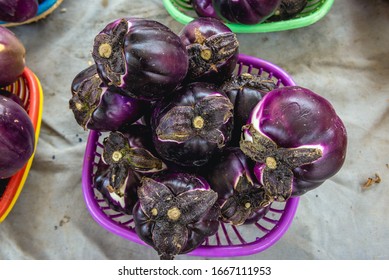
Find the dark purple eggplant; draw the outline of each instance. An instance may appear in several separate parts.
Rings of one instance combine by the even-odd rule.
[[[219,226],[219,221],[220,207],[216,202],[217,198],[217,194],[212,190],[204,179],[196,175],[185,173],[166,173],[149,178],[144,177],[138,191],[139,200],[134,208],[133,214],[136,232],[143,241],[153,247],[158,253],[161,259],[173,259],[176,255],[187,253],[195,249],[204,242],[206,238],[216,233]]]
[[[219,20],[214,18],[203,18],[195,19],[183,27],[179,34],[180,39],[186,47],[189,58],[189,67],[186,82],[200,81],[218,84],[229,78],[234,70],[238,59],[239,49],[239,43],[235,34],[223,23]]]
[[[153,111],[151,123],[154,146],[162,158],[183,166],[200,166],[206,163],[214,153],[216,151],[221,149],[227,144],[230,139],[233,126],[233,106],[224,93],[218,91],[214,85],[200,82],[187,85],[176,91],[172,97],[163,100],[157,103]]]
[[[273,15],[266,20],[271,21],[276,21],[287,20],[293,18],[297,15],[302,11],[303,11],[306,6],[308,2],[307,0],[281,0],[281,2],[279,6],[275,11]]]
[[[35,131],[32,122],[25,109],[11,99],[0,95],[0,155],[1,153],[0,162],[0,179],[11,177],[21,169],[27,162],[33,154],[35,147]]]
[[[124,94],[134,98],[151,101],[160,99],[169,94],[178,86],[185,77],[188,69],[188,56],[185,48],[176,34],[163,24],[155,21],[139,18],[121,18],[110,23],[95,37],[92,55],[97,66],[97,71],[104,83],[110,87],[114,87],[120,89]]]
[[[131,169],[128,169],[128,173],[122,185],[121,185],[116,189],[110,185],[110,171],[109,166],[105,164],[101,159],[100,161],[94,177],[94,187],[100,192],[110,208],[118,212],[126,214],[131,215],[134,206],[138,198],[137,193],[137,189],[140,184],[140,176]]]
[[[234,127],[231,140],[230,145],[239,147],[239,143],[241,135],[242,126],[246,124],[252,110],[263,97],[266,93],[276,88],[277,86],[273,80],[264,78],[246,73],[244,73],[238,76],[233,76],[231,79],[224,83],[221,89],[228,97],[234,106]]]
[[[38,9],[39,4],[37,0],[0,0],[0,21],[15,22],[23,22],[36,16]]]
[[[193,0],[192,2],[192,6],[194,10],[199,17],[206,17],[219,18],[212,4],[212,0]]]
[[[21,41],[17,38],[15,34],[5,27],[0,26],[0,69],[3,69],[0,72],[0,87],[4,87],[9,85],[15,82],[23,72],[25,67],[25,57],[26,51],[24,46]]]
[[[123,126],[132,124],[143,116],[149,107],[148,102],[122,95],[114,91],[103,84],[97,73],[96,66],[92,65],[77,74],[72,83],[71,88],[72,96],[69,102],[69,106],[73,113],[78,124],[86,130],[90,129],[103,132],[120,130]]]
[[[282,0],[212,0],[213,6],[218,16],[222,19],[228,22],[244,24],[248,25],[261,23],[271,16],[279,5]]]
[[[239,225],[256,222],[264,216],[268,212],[271,200],[268,196],[264,189],[257,181],[253,173],[253,169],[254,163],[237,147],[223,149],[222,153],[215,156],[207,166],[205,178],[210,185],[212,189],[218,193],[218,202],[221,207],[221,217],[223,221],[235,225]]]
[[[102,158],[103,162],[109,166],[109,183],[115,190],[119,189],[124,183],[128,175],[128,169],[130,168],[134,171],[142,173],[152,173],[159,172],[166,169],[166,164],[161,159],[157,157],[151,139],[151,132],[149,127],[141,124],[134,124],[121,131],[110,132],[108,136],[103,139],[103,149]]]
[[[253,110],[247,125],[243,129],[240,147],[244,153],[257,162],[254,171],[257,178],[276,201],[284,201],[293,196],[299,196],[319,186],[326,180],[336,174],[342,166],[345,160],[347,145],[347,133],[343,123],[328,100],[308,89],[296,86],[278,88],[266,94]]]

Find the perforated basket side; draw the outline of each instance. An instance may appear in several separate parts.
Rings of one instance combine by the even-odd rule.
[[[310,25],[318,21],[326,15],[330,10],[335,0],[308,0],[308,3],[304,10],[292,19],[275,22],[264,22],[259,24],[247,25],[232,23],[225,23],[234,33],[261,33],[282,31],[300,28]],[[184,25],[196,18],[197,16],[188,0],[163,0],[164,7],[173,18]]]
[[[256,223],[250,225],[234,226],[222,222],[219,230],[215,235],[210,237],[199,247],[188,254],[193,255],[207,257],[228,257],[250,255],[263,251],[274,244],[282,237],[289,227],[293,219],[298,206],[299,198],[291,198],[285,203],[273,202],[267,215]],[[93,187],[94,175],[97,168],[97,164],[100,160],[103,148],[102,142],[105,134],[94,131],[90,131],[84,158],[82,180],[82,188],[87,208],[95,220],[105,229],[115,234],[134,242],[148,246],[136,235],[134,228],[134,221],[131,215],[126,215],[115,211],[110,208],[97,190]],[[236,69],[236,74],[247,73],[251,73],[274,80],[278,87],[295,85],[293,79],[281,68],[265,60],[241,54]]]

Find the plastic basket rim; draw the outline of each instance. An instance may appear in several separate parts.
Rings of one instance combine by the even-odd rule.
[[[37,76],[26,66],[21,76],[26,81],[30,96],[29,99],[29,110],[28,115],[30,116],[35,132],[35,149],[31,157],[22,169],[17,172],[16,174],[11,177],[2,196],[0,200],[0,223],[3,222],[11,211],[17,200],[24,186],[26,180],[34,158],[37,145],[39,137],[41,124],[42,115],[43,99],[43,93],[41,85],[39,80]]]
[[[299,197],[292,197],[285,204],[284,211],[276,225],[263,237],[249,244],[230,245],[221,247],[217,245],[206,246],[202,245],[187,254],[188,255],[207,257],[232,257],[252,255],[263,251],[276,243],[285,233],[291,225],[299,203]],[[150,247],[138,237],[135,231],[125,229],[116,222],[110,219],[100,208],[95,198],[92,179],[93,171],[93,165],[98,138],[99,138],[99,132],[90,129],[89,133],[83,161],[82,176],[82,191],[86,207],[93,219],[102,227],[106,230],[123,238],[131,241],[135,243]],[[239,54],[239,62],[247,66],[254,66],[259,69],[265,69],[281,80],[284,86],[292,86],[296,85],[292,77],[280,67],[266,60],[244,54]]]
[[[319,9],[309,15],[303,17],[297,18],[276,22],[266,22],[258,24],[252,25],[247,25],[232,23],[225,23],[233,32],[238,33],[263,33],[284,31],[289,30],[296,29],[308,26],[313,24],[323,18],[330,10],[335,0],[324,0]],[[178,10],[176,6],[171,2],[175,0],[163,0],[164,7],[171,16],[177,21],[185,25],[194,19],[194,18]]]
[[[39,20],[45,17],[56,9],[63,1],[64,0],[45,0],[45,1],[39,4],[37,13],[34,17],[27,20],[23,22],[10,22],[0,21],[0,25],[7,27],[9,27],[21,25],[31,23]]]

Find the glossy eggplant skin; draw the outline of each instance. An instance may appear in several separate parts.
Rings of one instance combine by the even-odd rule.
[[[228,147],[212,159],[204,170],[205,178],[210,185],[212,189],[218,193],[218,202],[221,207],[221,217],[222,221],[236,225],[255,223],[264,216],[268,212],[270,205],[265,192],[254,176],[253,171],[254,163],[237,147]]]
[[[94,178],[94,187],[100,192],[110,208],[118,212],[126,214],[131,215],[134,206],[138,199],[137,194],[137,189],[140,184],[140,177],[137,173],[130,169],[128,169],[128,174],[122,185],[119,186],[116,190],[111,186],[110,181],[110,173],[109,166],[100,160]]]
[[[151,122],[153,141],[155,148],[161,157],[166,160],[182,166],[200,166],[206,163],[216,151],[220,150],[229,142],[233,126],[233,106],[229,99],[212,84],[198,82],[187,85],[176,91],[172,97],[163,100],[157,103],[153,110]]]
[[[37,14],[38,10],[38,0],[0,0],[0,21],[15,22],[23,22],[33,17]]]
[[[11,99],[4,96],[0,96],[0,155],[1,153],[0,162],[0,179],[8,178],[12,176],[24,166],[33,154],[35,147],[35,131],[31,120],[24,108]]]
[[[95,37],[92,55],[97,66],[97,70],[103,82],[107,85],[120,89],[124,94],[134,98],[151,101],[160,99],[169,94],[180,84],[186,75],[188,68],[188,55],[178,36],[166,26],[156,21],[139,18],[120,18],[110,23]]]
[[[281,186],[273,185],[275,179],[288,183],[287,192],[278,196],[285,199],[291,196],[299,196],[319,186],[329,178],[336,174],[341,168],[345,160],[347,145],[347,134],[345,126],[328,100],[306,88],[295,86],[277,88],[268,93],[254,109],[248,122],[244,128],[240,147],[245,153],[257,162],[254,171],[257,178],[264,185],[274,190]]]
[[[26,52],[25,48],[23,44],[15,34],[6,27],[0,26],[0,68],[5,70],[0,71],[0,87],[4,87],[14,83],[23,72],[25,67],[25,56]]]
[[[239,49],[239,43],[235,34],[221,21],[215,18],[207,17],[200,17],[193,20],[183,27],[179,34],[180,39],[187,50],[189,58],[189,67],[185,82],[188,83],[197,81],[208,82],[215,84],[219,84],[230,77],[234,70],[238,59]]]
[[[241,135],[242,128],[247,122],[253,109],[263,97],[267,93],[277,87],[276,83],[273,80],[254,75],[244,73],[238,76],[233,76],[222,85],[221,89],[228,97],[234,106],[234,128],[232,134],[231,140],[229,145],[239,147],[239,143]]]
[[[192,2],[192,6],[196,13],[199,17],[206,17],[219,18],[212,4],[212,0],[193,0]]]
[[[262,22],[272,15],[282,0],[212,0],[213,7],[220,18],[228,22],[234,23],[247,24],[245,25],[257,24]]]
[[[69,101],[69,106],[72,110],[77,123],[86,130],[90,129],[103,132],[120,130],[124,126],[129,125],[140,119],[150,106],[148,102],[123,95],[104,85],[97,73],[96,65],[92,65],[76,75],[71,86],[72,97]]]
[[[195,249],[204,242],[207,237],[216,233],[219,226],[219,221],[220,207],[216,202],[217,198],[217,194],[211,190],[207,182],[201,177],[197,175],[186,173],[169,172],[155,175],[151,178],[144,177],[141,185],[138,191],[139,200],[135,206],[133,212],[136,234],[146,243],[153,247],[158,253],[161,259],[173,259],[175,255],[187,253]]]

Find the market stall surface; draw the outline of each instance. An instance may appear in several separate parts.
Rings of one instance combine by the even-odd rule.
[[[238,34],[241,53],[263,58],[280,66],[292,76],[297,84],[315,91],[329,100],[346,125],[349,138],[346,161],[342,169],[333,177],[318,188],[302,196],[295,218],[286,234],[273,246],[258,254],[235,258],[245,259],[389,259],[389,221],[386,215],[389,211],[389,82],[389,8],[389,2],[381,0],[345,0],[335,2],[331,10],[323,19],[308,27],[282,32],[250,34]],[[179,33],[183,26],[170,17],[159,0],[130,1],[126,0],[106,1],[86,1],[65,0],[52,14],[38,22],[10,28],[24,44],[27,50],[26,63],[41,80],[45,98],[41,132],[34,161],[24,188],[12,211],[0,226],[0,259],[159,259],[154,250],[131,242],[109,232],[95,222],[86,208],[81,187],[82,164],[88,133],[78,126],[68,105],[70,95],[70,85],[74,76],[92,62],[91,51],[94,36],[109,22],[120,17],[134,16],[157,20]],[[202,259],[204,258],[181,254],[177,259]]]

